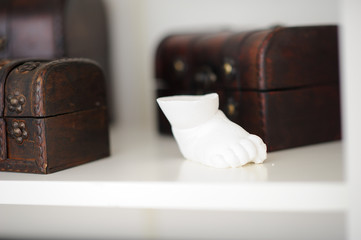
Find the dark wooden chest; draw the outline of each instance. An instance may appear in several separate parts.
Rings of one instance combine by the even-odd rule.
[[[341,139],[339,82],[338,37],[336,26],[312,26],[308,27],[275,27],[268,29],[240,32],[221,32],[210,34],[176,34],[168,36],[159,44],[156,55],[157,97],[178,94],[201,94],[211,92],[217,92],[220,96],[220,107],[230,119],[240,125],[251,133],[258,135],[264,140],[270,151],[334,140]],[[161,133],[170,133],[170,126],[160,110],[158,124]]]
[[[0,66],[0,171],[7,171],[39,173],[50,173],[104,157],[109,156],[109,144],[106,99],[103,73],[99,65],[90,60],[80,59],[64,59],[52,61],[30,61],[20,60],[16,61],[2,60]]]
[[[75,58],[80,57],[94,60],[104,69],[107,91],[108,107],[112,108],[111,103],[113,102],[111,92],[112,80],[110,74],[108,39],[108,28],[105,7],[102,0],[13,0],[1,0],[0,5],[0,59],[20,59],[24,58],[51,59],[57,59],[66,57]],[[110,115],[110,122],[115,117]],[[112,113],[114,111],[109,111],[108,114]]]

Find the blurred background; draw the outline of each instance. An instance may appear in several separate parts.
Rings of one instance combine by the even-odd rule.
[[[104,0],[109,22],[110,50],[113,84],[112,95],[114,96],[115,116],[119,123],[126,125],[133,124],[155,127],[155,97],[154,60],[156,48],[161,39],[170,33],[182,31],[194,31],[208,29],[233,29],[237,30],[257,28],[262,28],[278,24],[289,26],[339,24],[339,2],[335,0],[305,0],[301,1],[275,0],[271,1],[263,0],[185,0],[181,1],[169,0]]]

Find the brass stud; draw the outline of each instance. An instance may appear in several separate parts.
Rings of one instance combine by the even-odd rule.
[[[215,83],[217,81],[217,77],[216,74],[215,74],[212,72],[210,72],[208,76],[210,81],[210,82]]]
[[[227,62],[225,64],[224,62],[223,68],[226,75],[228,75],[232,73],[233,68],[231,64]]]
[[[18,121],[14,120],[11,125],[12,126],[8,128],[9,135],[13,138],[15,139],[15,140],[18,144],[22,144],[23,140],[28,138],[28,133],[26,130],[26,126],[24,122],[20,121]]]
[[[25,97],[21,96],[20,95],[19,99],[18,99],[20,104],[23,105],[25,102]]]
[[[13,106],[18,104],[19,103],[18,99],[14,98],[13,97],[10,101],[10,104],[13,105]]]
[[[22,111],[22,106],[20,105],[18,105],[15,110],[16,110],[17,113],[21,113]]]
[[[234,104],[230,103],[229,105],[228,103],[227,110],[228,114],[231,116],[235,114],[236,110],[236,108]]]
[[[21,144],[23,142],[23,138],[22,137],[18,137],[15,139],[18,144]]]
[[[19,137],[22,135],[22,132],[20,128],[16,128],[13,130],[14,136]]]
[[[19,122],[15,121],[13,121],[12,124],[13,128],[18,128],[19,124]]]
[[[224,58],[222,68],[224,76],[229,80],[235,80],[235,78],[234,78],[236,74],[235,61],[231,58]]]
[[[28,135],[27,131],[23,130],[22,135],[22,136],[25,140],[28,136]]]
[[[178,59],[174,61],[173,65],[174,69],[178,72],[183,72],[185,69],[185,65],[184,61],[183,61],[179,59]]]
[[[16,111],[17,113],[21,113],[23,109],[23,105],[25,104],[26,100],[26,99],[17,89],[13,94],[9,94],[6,99],[7,99],[8,105],[8,109],[11,113],[12,112]]]

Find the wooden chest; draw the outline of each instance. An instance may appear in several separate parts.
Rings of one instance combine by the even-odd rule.
[[[110,94],[112,82],[109,74],[110,70],[109,61],[107,17],[103,1],[98,0],[6,0],[1,0],[0,7],[0,59],[17,59],[26,58],[57,59],[66,57],[75,58],[80,57],[95,60],[104,70],[106,86]],[[112,103],[112,95],[107,93],[108,103]],[[114,116],[112,114],[109,119],[112,120]]]
[[[339,73],[338,56],[338,38],[336,26],[284,27],[278,26],[268,29],[240,32],[221,32],[210,34],[177,34],[166,37],[158,46],[156,60],[157,96],[162,96],[178,94],[201,94],[209,92],[217,92],[220,96],[220,107],[230,119],[240,125],[248,131],[261,137],[271,151],[340,139],[341,135],[340,120]],[[170,133],[170,126],[160,110],[158,124],[161,133]]]
[[[82,59],[64,59],[53,61],[28,61],[22,60],[16,61],[2,60],[0,66],[0,171],[7,171],[39,173],[50,173],[104,157],[109,156],[108,121],[107,121],[104,78],[101,68],[94,61]]]

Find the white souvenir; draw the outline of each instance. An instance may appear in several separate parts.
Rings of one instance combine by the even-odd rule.
[[[177,142],[182,155],[187,159],[199,162],[205,165],[217,168],[239,167],[250,162],[261,163],[267,158],[266,146],[260,137],[249,133],[240,126],[234,123],[227,118],[222,111],[218,109],[219,105],[219,98],[217,93],[212,93],[200,96],[186,95],[163,97],[157,99],[158,104],[171,124],[173,134]]]

